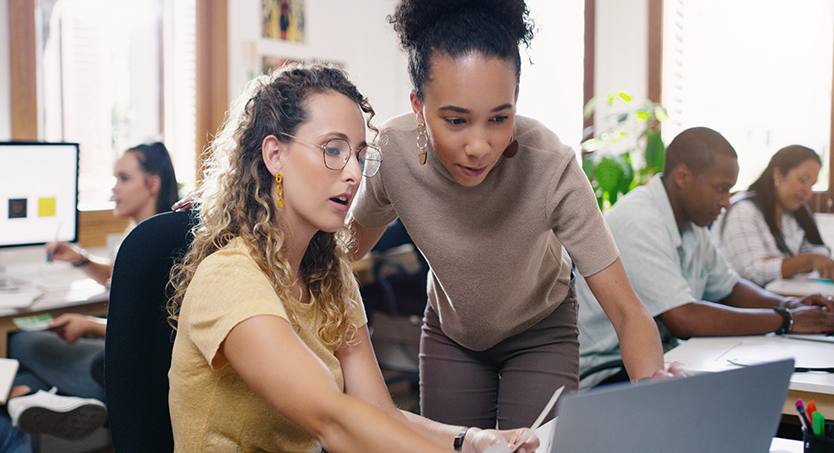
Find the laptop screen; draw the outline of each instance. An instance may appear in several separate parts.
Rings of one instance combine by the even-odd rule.
[[[557,420],[549,453],[637,453],[688,453],[767,452],[778,427],[782,408],[787,397],[789,381],[794,368],[794,360],[788,360],[749,366],[727,371],[701,374],[692,377],[649,381],[636,385],[627,383],[599,388],[563,396],[557,406]]]

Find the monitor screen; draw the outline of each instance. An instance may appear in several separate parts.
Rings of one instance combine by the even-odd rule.
[[[43,244],[54,241],[77,241],[78,231],[78,211],[77,207],[79,147],[77,143],[8,142],[0,142],[0,247]]]

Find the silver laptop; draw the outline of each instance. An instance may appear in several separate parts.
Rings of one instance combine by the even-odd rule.
[[[549,453],[728,453],[767,453],[777,430],[788,389],[789,380],[794,369],[794,361],[790,359],[776,362],[754,365],[728,371],[702,374],[686,378],[650,381],[636,385],[624,383],[564,396],[557,405],[558,420],[554,429]]]

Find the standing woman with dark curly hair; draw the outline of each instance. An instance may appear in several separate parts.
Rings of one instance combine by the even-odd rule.
[[[515,114],[521,67],[519,44],[529,45],[534,30],[523,0],[406,0],[400,2],[390,19],[408,56],[413,90],[410,96],[413,112],[392,119],[383,126],[380,142],[386,163],[377,177],[364,181],[351,212],[358,242],[352,257],[364,256],[392,221],[398,216],[431,267],[428,286],[429,298],[422,331],[420,362],[422,415],[436,420],[470,426],[511,428],[530,425],[552,392],[561,385],[576,390],[578,383],[577,305],[573,288],[572,263],[587,279],[618,332],[626,366],[632,379],[666,375],[658,330],[629,283],[615,245],[574,151],[539,122]]]
[[[824,278],[834,278],[834,261],[830,256],[830,249],[824,244],[810,208],[807,203],[813,193],[812,188],[816,182],[821,168],[821,160],[815,151],[802,145],[792,145],[782,148],[773,155],[768,165],[756,181],[750,185],[747,192],[735,195],[732,206],[715,223],[712,229],[713,239],[729,263],[742,277],[763,287],[777,278],[790,278],[799,273],[816,271]]]
[[[359,290],[346,254],[351,237],[344,221],[362,177],[373,177],[380,165],[379,149],[366,142],[366,120],[369,127],[374,110],[341,70],[325,66],[292,66],[254,79],[233,106],[224,127],[212,143],[201,194],[195,205],[200,219],[190,250],[174,270],[176,294],[169,308],[177,327],[169,378],[169,402],[176,452],[319,452],[322,446],[330,452],[450,452],[462,427],[443,425],[397,409],[388,393],[372,349]],[[521,429],[512,431],[474,430],[460,447],[465,451],[482,452],[501,439],[513,445],[528,431]],[[539,444],[535,437],[521,446],[520,451],[533,451]]]

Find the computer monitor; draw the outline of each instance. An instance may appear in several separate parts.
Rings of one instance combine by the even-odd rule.
[[[0,142],[0,247],[35,245],[55,241],[75,242],[78,238],[78,177],[79,147],[77,143],[13,142]]]

